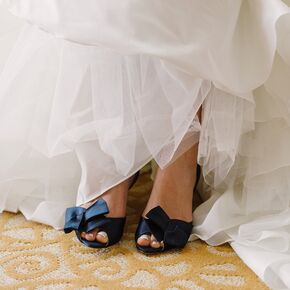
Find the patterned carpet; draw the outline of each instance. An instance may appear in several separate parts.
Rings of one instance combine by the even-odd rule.
[[[83,247],[75,238],[73,233],[66,235],[47,226],[25,220],[21,214],[3,213],[0,218],[0,228],[1,232],[0,245],[0,289],[19,289],[23,290],[38,289],[108,289],[112,290],[119,289],[165,289],[169,290],[188,289],[200,290],[205,289],[268,289],[257,277],[235,254],[228,244],[217,247],[212,247],[200,241],[189,242],[184,250],[163,255],[150,257],[141,254],[136,251],[133,240],[133,234],[140,214],[147,198],[145,192],[150,192],[151,182],[148,174],[143,174],[138,182],[130,193],[128,209],[128,217],[126,230],[122,242],[116,246],[107,249],[95,250]]]

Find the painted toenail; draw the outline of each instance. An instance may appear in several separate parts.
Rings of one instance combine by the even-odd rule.
[[[152,241],[152,246],[159,246],[159,243],[156,241]]]
[[[102,236],[104,238],[108,238],[108,236],[106,232],[99,232],[98,235]]]
[[[149,241],[150,239],[151,238],[147,235],[143,235],[138,239],[143,239]]]

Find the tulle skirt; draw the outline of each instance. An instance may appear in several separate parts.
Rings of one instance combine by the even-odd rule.
[[[290,40],[290,9],[286,1],[274,0],[199,1],[195,0],[137,0],[87,0],[85,4],[78,0],[41,0],[41,6],[37,0],[6,0],[0,11],[0,210],[21,211],[27,218],[48,224],[58,229],[63,227],[65,209],[69,206],[78,205],[98,196],[137,171],[153,158],[163,169],[194,144],[199,142],[198,162],[204,171],[199,187],[204,202],[193,212],[194,226],[193,235],[212,245],[218,245],[228,241],[240,256],[271,288],[282,289],[290,288],[289,274],[290,268]],[[202,121],[195,116],[202,104]]]

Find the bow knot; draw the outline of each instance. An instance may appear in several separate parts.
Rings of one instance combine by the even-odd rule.
[[[106,222],[105,214],[109,213],[108,207],[106,203],[103,199],[100,199],[88,208],[76,207],[67,208],[65,218],[64,232],[69,233],[74,230],[84,232],[88,232],[99,226],[104,225]]]
[[[163,241],[164,245],[168,245],[174,247],[184,247],[187,242],[190,233],[192,228],[192,225],[183,221],[168,218],[169,217],[161,207],[157,206],[148,212],[146,216],[147,217],[146,221],[152,233],[159,242]]]

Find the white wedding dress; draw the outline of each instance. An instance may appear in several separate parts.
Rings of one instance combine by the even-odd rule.
[[[109,188],[133,174],[153,158],[163,168],[199,140],[199,161],[203,169],[203,179],[199,185],[204,201],[193,213],[194,223],[193,235],[215,246],[228,241],[240,257],[273,289],[290,289],[290,7],[290,0],[109,0],[62,0],[5,0],[0,7],[0,210],[20,211],[29,219],[48,224],[58,229],[63,228],[65,208],[78,205],[100,195]],[[195,116],[201,104],[203,109],[201,122]]]

